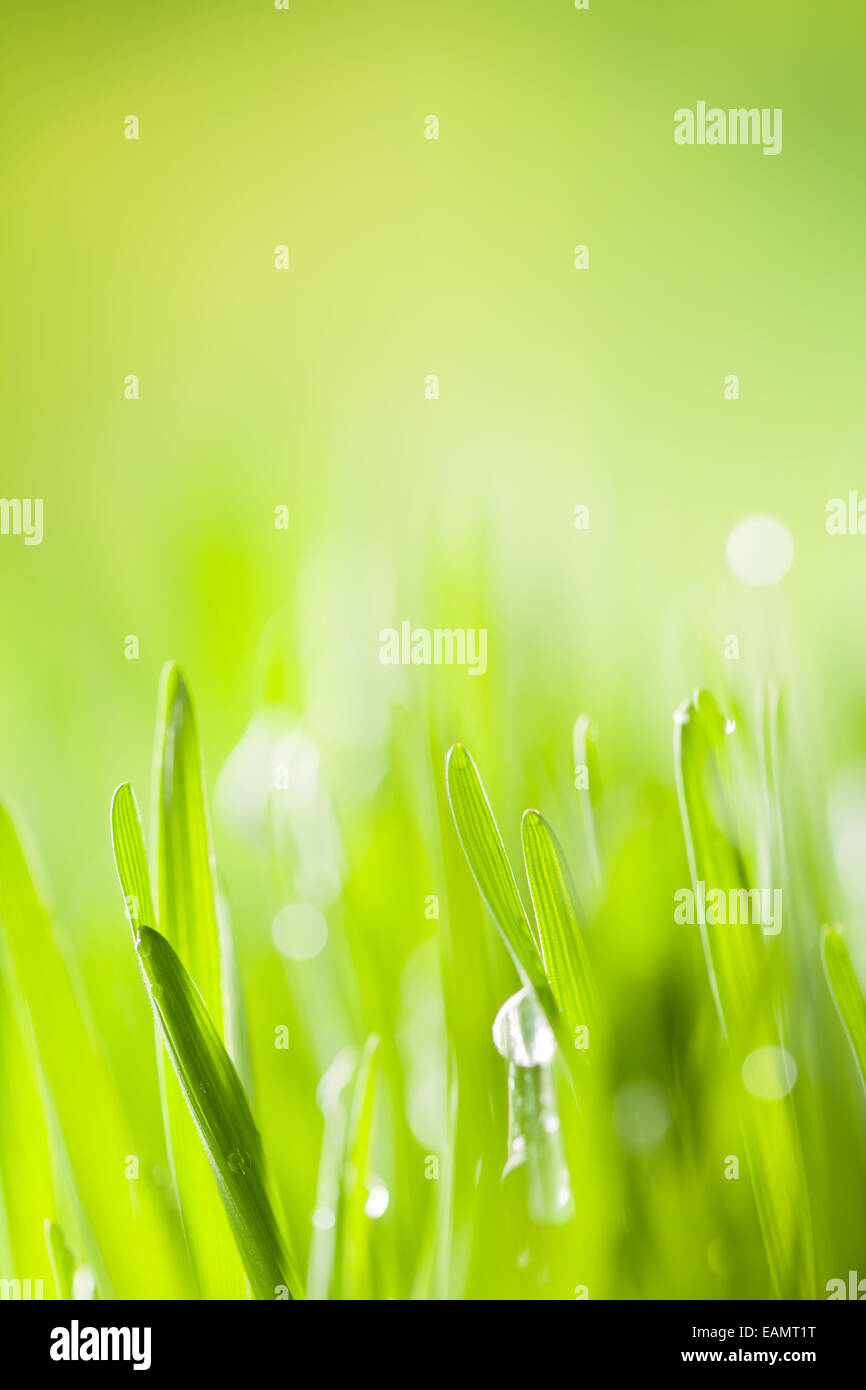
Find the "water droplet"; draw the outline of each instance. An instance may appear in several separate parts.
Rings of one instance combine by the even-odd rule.
[[[136,948],[140,956],[145,957],[149,956],[151,952],[151,942],[148,936],[139,931],[135,941]]]
[[[505,1002],[497,1013],[493,1026],[493,1040],[498,1052],[509,1061],[519,1066],[530,1067],[542,1066],[550,1062],[556,1051],[555,1037],[535,993],[525,986]]]
[[[155,1002],[160,1003],[164,998],[164,990],[162,986],[158,984],[151,984],[149,987],[149,992],[151,997]]]
[[[250,1156],[242,1150],[235,1148],[229,1152],[227,1159],[229,1167],[234,1172],[244,1176],[249,1171],[251,1164]]]

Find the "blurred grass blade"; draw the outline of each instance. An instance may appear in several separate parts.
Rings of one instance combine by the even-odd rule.
[[[13,982],[5,961],[0,974],[0,1278],[13,1278],[23,1270],[32,1278],[48,1278],[46,1252],[39,1227],[44,1212],[55,1208],[55,1187],[52,1170],[51,1147],[44,1113],[42,1089],[26,1004],[21,999],[14,1010],[9,987]],[[29,1047],[21,1035],[28,1034]]]
[[[379,1038],[371,1034],[365,1043],[355,1079],[346,1138],[346,1148],[337,1225],[340,1236],[340,1247],[337,1254],[336,1297],[353,1300],[369,1295],[370,1286],[369,1255],[368,1249],[371,1220],[365,1210],[370,1159],[374,1102],[380,1050]]]
[[[203,773],[195,715],[183,675],[175,665],[166,665],[161,676],[154,764],[154,824],[158,871],[158,918],[144,917],[144,924],[158,926],[200,991],[210,1017],[224,1039],[226,1012],[237,1022],[237,1009],[227,1010],[224,988],[235,978],[233,951],[221,952],[221,932]],[[162,1081],[168,1147],[184,1230],[202,1296],[216,1299],[247,1297],[243,1271],[219,1196],[207,1172],[208,1163],[180,1092]],[[159,1068],[165,1067],[165,1052],[158,1048]]]
[[[758,1049],[780,1047],[780,990],[773,972],[775,955],[762,936],[760,924],[707,924],[702,904],[711,890],[747,890],[753,885],[734,829],[733,804],[758,800],[759,781],[753,769],[736,784],[728,750],[737,726],[724,718],[711,694],[701,690],[674,715],[674,765],[684,838],[708,973],[731,1063],[739,1073],[745,1058]],[[750,1096],[743,1087],[738,1092],[742,1132],[770,1276],[778,1298],[812,1297],[814,1255],[809,1196],[793,1099],[784,1094],[770,1102]],[[765,872],[770,872],[769,855],[764,851]]]
[[[70,1300],[72,1295],[75,1261],[65,1242],[62,1231],[55,1223],[47,1218],[44,1222],[44,1236],[56,1292],[57,1300]]]
[[[340,1051],[322,1076],[316,1089],[316,1098],[324,1123],[317,1178],[315,1207],[318,1213],[328,1213],[334,1219],[315,1222],[310,1245],[307,1275],[307,1299],[317,1301],[327,1300],[331,1295],[337,1256],[336,1217],[340,1202],[342,1167],[345,1154],[348,1123],[347,1107],[344,1093],[357,1072],[359,1060],[356,1050],[347,1047]]]
[[[93,1266],[100,1287],[108,1298],[189,1297],[189,1286],[168,1213],[147,1169],[143,1168],[136,1190],[136,1208],[131,1204],[126,1170],[128,1158],[137,1151],[115,1085],[83,1005],[84,993],[75,975],[73,959],[62,956],[10,816],[0,805],[0,922],[4,939],[4,958],[12,961],[15,984],[29,1012],[40,1072],[49,1101],[45,1111],[49,1131],[62,1137],[63,1163],[75,1179],[75,1194],[82,1204],[82,1257]],[[40,1238],[44,1207],[34,1227]],[[98,1122],[98,1142],[94,1142],[94,1127]]]
[[[134,939],[154,1012],[181,1089],[204,1146],[255,1298],[274,1299],[282,1287],[296,1297],[301,1291],[277,1227],[268,1196],[262,1146],[241,1083],[197,989],[170,945],[159,932],[142,923]],[[128,897],[145,860],[140,824],[131,788],[127,784],[117,790],[111,812],[115,858],[122,891]]]
[[[458,743],[451,748],[446,760],[446,785],[453,818],[465,855],[480,891],[523,977],[535,986],[547,987],[539,948],[532,931],[495,819],[474,761],[466,748]]]
[[[866,1089],[866,1000],[860,987],[843,934],[839,928],[829,927],[824,930],[822,945],[822,954],[826,979],[838,1013],[856,1061],[861,1081]]]
[[[593,893],[597,899],[601,894],[602,880],[593,808],[601,801],[602,790],[595,725],[588,715],[582,713],[575,722],[572,735],[572,751],[575,785],[579,795],[579,804],[593,882]]]
[[[561,848],[550,827],[538,811],[530,809],[524,813],[521,829],[526,872],[546,974],[558,1006],[562,1010],[572,1040],[576,1026],[584,1025],[592,1032],[597,1011],[593,975],[579,921],[579,910],[573,883]]]
[[[732,891],[753,887],[732,827],[728,740],[736,733],[733,724],[725,720],[711,694],[702,690],[678,709],[674,717],[674,769],[690,878],[709,981],[725,1037],[750,1042],[751,1047],[776,1041],[775,1001],[770,986],[770,953],[765,949],[759,926],[732,929],[728,924],[708,925],[703,905],[709,892],[720,889],[726,896]]]

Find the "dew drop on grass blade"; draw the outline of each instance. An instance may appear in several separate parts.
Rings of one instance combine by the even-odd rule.
[[[227,1003],[224,999],[220,922],[204,779],[195,714],[183,676],[175,665],[167,665],[162,671],[154,760],[153,824],[158,872],[158,918],[146,917],[142,921],[161,930],[200,991],[212,1020],[223,1038]],[[243,1270],[219,1195],[210,1179],[207,1160],[178,1088],[166,1084],[164,1049],[158,1048],[167,1142],[185,1234],[202,1295],[206,1298],[246,1298],[247,1292]],[[234,951],[223,951],[226,966],[234,969]]]
[[[525,987],[505,1001],[494,1022],[493,1037],[497,1050],[508,1062],[509,1125],[507,1159],[502,1175],[503,1180],[513,1171],[525,1165],[529,1215],[536,1224],[560,1225],[575,1214],[569,1171],[565,1159],[552,1063],[558,1049],[554,1033],[534,991]]]
[[[141,922],[134,936],[140,964],[157,1021],[177,1078],[203,1144],[255,1298],[274,1299],[284,1287],[294,1297],[302,1292],[285,1247],[269,1200],[262,1145],[239,1078],[197,988],[168,942],[159,932]],[[124,897],[128,899],[146,880],[146,858],[137,809],[131,788],[126,784],[117,790],[111,811],[115,860]]]

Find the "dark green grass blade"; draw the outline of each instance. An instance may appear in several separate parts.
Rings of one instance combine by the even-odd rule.
[[[158,869],[158,917],[160,929],[196,983],[215,1025],[223,1033],[223,1008],[220,945],[213,858],[196,719],[187,686],[178,667],[166,666],[161,677],[155,752],[157,790],[154,807],[156,857]]]
[[[480,891],[521,973],[531,984],[547,989],[542,960],[493,813],[476,766],[467,749],[462,744],[454,744],[446,758],[446,785],[453,818],[466,857]]]
[[[826,928],[823,935],[822,952],[825,973],[829,988],[856,1061],[861,1081],[866,1089],[866,1002],[854,969],[844,937],[838,928]]]
[[[135,937],[137,952],[154,1011],[180,1086],[204,1146],[255,1298],[274,1299],[285,1286],[294,1297],[300,1293],[300,1284],[290,1264],[269,1202],[262,1146],[243,1088],[200,994],[172,948],[162,935],[142,922]],[[123,785],[116,793],[112,811],[115,857],[124,897],[128,897],[145,861],[140,825],[131,788]]]
[[[223,1037],[226,1006],[223,987],[222,944],[216,896],[215,872],[196,719],[187,687],[179,668],[169,664],[162,672],[155,751],[154,831],[158,868],[158,919],[144,918],[147,924],[160,929],[200,991],[212,1020]],[[218,1195],[207,1173],[207,1161],[183,1100],[176,1087],[163,1081],[164,1117],[173,1174],[187,1242],[202,1295],[210,1299],[247,1297],[243,1268]],[[165,1066],[165,1053],[159,1048],[159,1065]]]

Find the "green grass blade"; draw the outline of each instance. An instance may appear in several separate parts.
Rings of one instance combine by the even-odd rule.
[[[136,1153],[136,1139],[128,1123],[110,1071],[82,1007],[83,992],[76,979],[73,957],[59,949],[49,918],[10,816],[0,805],[0,919],[6,952],[13,963],[15,980],[29,1012],[40,1072],[48,1099],[45,1121],[62,1135],[62,1147],[82,1208],[82,1257],[93,1266],[100,1287],[109,1298],[189,1297],[189,1285],[183,1265],[178,1263],[176,1234],[160,1195],[146,1168],[137,1183],[137,1206],[133,1208],[125,1173],[128,1156]],[[40,1238],[44,1207],[35,1226]],[[99,1142],[94,1144],[94,1126],[98,1123]]]
[[[337,1253],[336,1214],[339,1207],[349,1119],[345,1094],[357,1073],[359,1058],[354,1049],[347,1047],[339,1052],[320,1080],[316,1090],[316,1100],[324,1122],[317,1177],[315,1205],[318,1212],[327,1212],[334,1215],[334,1224],[314,1223],[308,1259],[306,1294],[309,1300],[322,1301],[330,1298],[334,1284]]]
[[[15,1009],[10,995],[11,972],[0,971],[0,1154],[0,1278],[30,1277],[47,1279],[48,1273],[45,1249],[39,1227],[44,1212],[55,1208],[55,1186],[53,1178],[50,1142],[45,1120],[41,1085],[32,1044],[28,1047],[21,1033],[30,1032],[25,1002],[19,1000]]]
[[[578,791],[580,811],[592,877],[594,895],[599,898],[602,888],[602,880],[593,808],[600,803],[602,792],[601,778],[597,748],[597,737],[595,725],[588,715],[582,713],[574,723],[572,738],[572,753],[576,787]]]
[[[155,753],[156,793],[154,800],[155,847],[158,876],[158,920],[161,931],[195,981],[215,1025],[224,1035],[220,937],[215,888],[215,875],[196,718],[185,681],[177,666],[167,665],[161,676]]]
[[[866,1089],[866,1002],[854,969],[845,939],[839,928],[829,927],[824,930],[822,945],[822,954],[825,974],[832,997],[856,1061],[861,1081]]]
[[[453,818],[466,858],[481,893],[522,975],[532,984],[546,989],[546,981],[540,952],[532,931],[501,836],[475,763],[465,746],[458,743],[451,748],[446,760],[446,785]]]
[[[699,902],[699,884],[704,883],[706,892],[748,889],[752,885],[731,824],[731,800],[727,740],[737,736],[723,717],[712,695],[702,690],[678,710],[674,719],[674,769],[692,891]],[[701,913],[696,928],[700,934],[710,984],[725,1038],[751,1039],[751,1046],[775,1041],[777,1032],[774,1005],[768,978],[770,959],[757,929],[732,930],[726,925],[708,925]]]
[[[44,1220],[44,1236],[58,1300],[71,1300],[75,1262],[72,1254],[66,1244],[61,1230],[54,1221],[48,1219]]]
[[[157,1021],[181,1089],[205,1149],[254,1297],[273,1300],[284,1287],[297,1297],[301,1288],[287,1255],[269,1202],[262,1145],[243,1088],[200,994],[171,946],[159,932],[141,923],[134,941]],[[141,829],[131,788],[123,786],[116,792],[112,812],[115,860],[124,897],[128,897],[145,860]]]
[[[338,1228],[340,1236],[336,1276],[338,1298],[356,1299],[364,1296],[364,1291],[370,1289],[369,1250],[369,1230],[371,1222],[365,1211],[367,1192],[366,1183],[370,1159],[375,1091],[380,1053],[379,1038],[371,1034],[365,1043],[355,1080],[348,1126],[340,1205],[338,1211]]]
[[[580,924],[576,895],[562,850],[552,830],[538,811],[530,809],[524,813],[521,829],[525,866],[546,973],[557,1004],[562,1011],[570,1034],[581,1025],[593,1030],[595,1014],[595,989],[592,971]]]
[[[158,918],[144,918],[145,924],[159,927],[199,989],[211,1019],[224,1039],[226,1006],[224,980],[229,981],[234,960],[228,951],[221,961],[221,936],[212,848],[196,719],[187,686],[177,666],[166,665],[161,677],[155,752],[154,838],[158,868]],[[181,1094],[162,1077],[166,1132],[174,1179],[187,1242],[203,1297],[217,1299],[246,1297],[246,1282],[219,1194],[207,1174],[207,1160]],[[165,1067],[165,1052],[159,1047],[159,1066]]]
[[[749,871],[733,824],[734,780],[728,741],[736,735],[734,724],[723,717],[713,697],[702,690],[676,712],[674,723],[674,761],[678,797],[692,888],[732,890],[750,887]],[[794,1103],[788,1095],[771,1102],[753,1098],[743,1090],[739,1102],[741,1129],[771,1278],[777,1297],[808,1297],[813,1286],[814,1260],[809,1197]],[[780,991],[773,954],[755,925],[708,924],[702,919],[698,924],[710,981],[730,1059],[738,1073],[746,1056],[759,1047],[780,1046]],[[754,768],[743,784],[740,799],[759,785]]]

